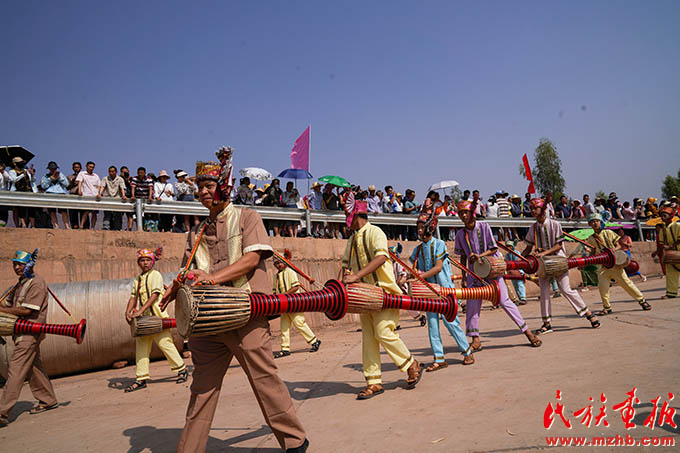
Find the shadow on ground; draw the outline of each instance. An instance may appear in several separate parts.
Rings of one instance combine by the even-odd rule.
[[[176,428],[167,428],[159,429],[155,427],[146,425],[127,429],[122,433],[130,439],[130,447],[127,453],[139,453],[146,451],[153,453],[163,453],[175,451],[182,429]],[[269,426],[263,425],[256,430],[241,434],[225,440],[221,440],[214,437],[209,437],[207,444],[207,451],[214,451],[238,453],[253,452],[269,453],[280,452],[281,450],[277,448],[263,448],[259,447],[255,448],[234,446],[235,444],[272,434]],[[229,432],[234,431],[243,431],[245,428],[216,428],[212,427],[212,432],[217,430]]]

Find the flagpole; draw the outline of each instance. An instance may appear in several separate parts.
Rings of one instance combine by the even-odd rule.
[[[310,170],[311,166],[309,162],[311,158],[311,124],[308,125],[309,129],[309,142],[308,161],[308,167],[307,171],[311,174]],[[310,191],[310,187],[309,178],[307,178],[308,185],[307,195]]]

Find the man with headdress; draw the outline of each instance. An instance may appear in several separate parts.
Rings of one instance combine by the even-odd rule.
[[[281,351],[274,353],[274,358],[284,357],[290,355],[290,330],[292,324],[311,347],[310,352],[317,352],[321,344],[321,340],[316,337],[306,322],[304,313],[282,313],[280,319],[281,341]],[[296,272],[287,265],[285,261],[276,256],[274,258],[274,265],[277,269],[277,273],[274,278],[273,288],[275,294],[294,294],[302,291]],[[292,258],[292,253],[286,249],[284,251],[284,257],[287,261]]]
[[[660,215],[663,222],[658,232],[659,241],[659,245],[662,246],[664,251],[680,251],[680,223],[674,220],[674,209],[670,206],[665,206],[660,211]],[[665,264],[666,276],[666,293],[662,298],[675,298],[678,294],[678,286],[680,275],[680,264]],[[661,257],[663,262],[663,256],[659,256]]]
[[[416,224],[418,237],[422,241],[413,251],[409,259],[416,271],[420,272],[420,277],[430,283],[434,283],[446,288],[453,288],[452,273],[449,261],[446,242],[432,236],[438,225],[437,216],[434,211],[429,213],[424,212],[419,216]],[[428,330],[430,343],[434,356],[434,362],[426,368],[426,372],[433,372],[447,367],[439,326],[440,318],[455,341],[461,353],[464,357],[463,364],[470,365],[474,363],[474,358],[457,316],[452,323],[438,313],[427,312]],[[437,297],[433,293],[432,297]]]
[[[281,447],[291,452],[304,452],[309,444],[301,423],[297,416],[287,388],[278,375],[272,352],[268,318],[260,317],[250,320],[242,328],[207,336],[191,336],[188,341],[195,367],[185,426],[178,444],[178,452],[205,452],[224,377],[233,357],[237,359],[247,376],[265,418]],[[258,213],[248,208],[235,207],[231,202],[229,195],[233,186],[231,161],[233,148],[223,147],[216,153],[220,162],[197,162],[196,178],[199,200],[209,211],[209,217],[189,232],[184,259],[184,266],[190,261],[196,278],[193,283],[208,281],[212,284],[231,286],[251,292],[270,293],[271,283],[267,275],[265,260],[273,254],[269,238]],[[174,299],[181,283],[177,279],[163,298],[161,309]],[[192,249],[198,239],[198,246],[192,259]]]
[[[137,264],[142,272],[133,281],[130,298],[127,305],[125,315],[128,324],[132,323],[133,318],[144,316],[154,316],[162,318],[170,318],[165,310],[159,309],[159,303],[164,293],[163,277],[158,271],[153,269],[155,262],[159,259],[162,249],[158,248],[155,252],[148,249],[141,249],[137,251]],[[136,379],[134,383],[125,388],[125,392],[132,392],[147,387],[147,382],[150,378],[149,369],[150,355],[153,343],[157,345],[170,364],[172,371],[177,373],[176,383],[186,382],[188,378],[188,372],[182,358],[174,345],[171,333],[168,328],[158,333],[150,335],[139,336],[135,338],[136,348]]]
[[[628,278],[622,266],[615,266],[609,269],[606,268],[602,265],[598,265],[598,287],[603,305],[603,310],[597,314],[604,315],[611,314],[612,310],[610,302],[610,283],[611,279],[615,280],[624,290],[640,304],[643,310],[651,310],[652,308],[635,284]],[[603,229],[604,223],[601,215],[596,213],[588,216],[587,220],[594,232],[586,241],[592,246],[591,255],[601,253],[606,247],[614,251],[619,244],[620,236],[612,230]]]
[[[525,240],[527,245],[521,254],[526,257],[536,248],[536,256],[540,258],[553,255],[566,257],[563,243],[565,239],[561,226],[558,222],[547,216],[547,209],[548,203],[543,198],[533,198],[530,203],[532,216],[536,217],[536,222],[529,228]],[[580,317],[585,316],[593,328],[600,328],[600,322],[589,310],[578,292],[571,288],[567,270],[561,275],[556,277],[555,279],[560,290]],[[543,324],[535,333],[542,334],[552,332],[551,318],[550,278],[539,278],[541,312]]]
[[[56,408],[58,404],[53,387],[43,367],[40,356],[40,344],[46,334],[24,334],[13,337],[15,348],[9,363],[7,379],[0,403],[0,427],[8,424],[9,413],[18,400],[24,381],[28,378],[30,390],[39,403],[29,413],[35,414]],[[15,286],[9,290],[4,301],[0,306],[0,313],[4,313],[34,322],[45,323],[47,318],[48,302],[49,295],[46,282],[42,277],[34,273],[33,269],[37,255],[37,249],[33,254],[23,251],[16,251],[13,260],[13,269],[19,280]]]
[[[490,228],[487,222],[477,221],[473,210],[472,202],[464,200],[458,203],[458,215],[464,224],[464,228],[460,229],[456,234],[455,245],[455,252],[461,256],[461,262],[468,267],[481,258],[488,257],[501,258],[495,241]],[[465,282],[467,287],[479,287],[487,283],[497,285],[500,292],[500,305],[505,312],[525,335],[533,347],[540,347],[542,343],[528,328],[517,306],[510,300],[505,282],[503,278],[486,279],[486,283],[478,281],[473,275],[467,275]],[[479,337],[479,320],[482,303],[481,299],[466,301],[466,334],[472,338],[471,347],[473,351],[480,351],[482,347]]]
[[[360,282],[378,286],[383,290],[393,294],[403,294],[396,283],[392,265],[389,260],[387,237],[381,229],[368,222],[366,201],[356,201],[352,191],[346,194],[344,205],[347,226],[354,232],[347,243],[342,263],[343,283],[348,284]],[[407,372],[407,389],[414,388],[422,377],[422,365],[411,354],[406,346],[395,331],[399,320],[399,309],[387,309],[376,312],[360,314],[362,334],[362,356],[363,370],[367,385],[358,395],[357,399],[368,399],[384,392],[381,374],[380,349],[381,344],[400,371]]]

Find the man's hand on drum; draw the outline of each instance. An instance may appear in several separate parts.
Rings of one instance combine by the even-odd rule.
[[[468,260],[470,263],[471,264],[478,260],[479,259],[479,255],[475,253],[471,253]]]
[[[134,316],[133,315],[133,314],[135,310],[133,309],[128,311],[127,311],[125,315],[127,323],[129,324],[131,323]]]
[[[202,282],[207,282],[213,280],[212,276],[209,274],[201,270],[196,269],[191,271],[193,275],[193,280],[188,281],[190,280],[187,279],[187,283],[191,281],[190,286],[194,286]]]
[[[355,283],[360,281],[360,278],[355,274],[345,274],[343,278],[343,282],[344,284],[348,284]]]

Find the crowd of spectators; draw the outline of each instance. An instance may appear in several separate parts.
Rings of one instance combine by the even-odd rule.
[[[140,166],[133,177],[127,167],[108,166],[106,177],[101,178],[95,171],[95,162],[87,162],[84,169],[80,162],[73,162],[69,175],[62,173],[56,162],[49,162],[45,174],[39,178],[34,166],[27,167],[22,158],[14,158],[10,169],[0,163],[0,190],[96,197],[96,199],[113,198],[134,202],[139,199],[147,203],[171,201],[194,201],[197,188],[192,177],[182,169],[174,171],[174,179],[163,169],[156,176]],[[315,182],[306,196],[302,197],[292,181],[287,183],[284,191],[278,178],[258,188],[247,176],[240,179],[232,194],[233,203],[244,205],[334,211],[342,212],[344,200],[348,191],[353,191],[357,200],[366,200],[370,214],[388,213],[416,216],[424,204],[443,204],[442,216],[457,216],[455,204],[458,200],[446,194],[441,200],[439,191],[430,191],[421,204],[413,189],[406,189],[403,194],[388,185],[381,190],[370,184],[366,189],[356,185],[346,188]],[[596,197],[592,202],[588,194],[572,199],[563,194],[555,202],[550,193],[546,194],[549,216],[567,220],[585,219],[589,214],[600,213],[608,221],[657,218],[659,208],[667,203],[678,207],[677,196],[661,202],[652,197],[621,202],[613,191],[608,197]],[[11,212],[15,227],[30,227],[88,229],[97,225],[98,211],[72,209],[18,207],[12,208],[0,207],[0,227],[7,223]],[[524,197],[499,190],[485,201],[478,190],[465,190],[457,197],[472,201],[478,218],[515,218],[530,217],[529,201],[533,195],[527,193]],[[336,238],[348,237],[349,232],[343,222],[313,222],[311,232],[303,231],[304,225],[298,221],[269,220],[264,223],[272,235],[295,237],[302,234],[315,237]],[[201,220],[194,215],[145,214],[142,229],[149,231],[164,231],[185,232]],[[111,230],[133,230],[137,221],[133,212],[104,211],[100,228]],[[385,231],[389,239],[415,240],[415,226],[380,225]],[[520,239],[523,232],[520,228],[501,228],[494,231],[498,238],[505,240]],[[447,239],[455,233],[455,229],[442,229],[442,238]]]

